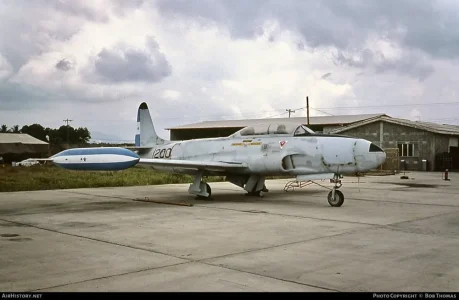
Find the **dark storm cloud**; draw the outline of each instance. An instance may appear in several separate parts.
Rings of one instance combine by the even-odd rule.
[[[147,50],[129,49],[104,49],[100,51],[94,63],[95,71],[102,82],[132,82],[139,81],[158,82],[171,74],[172,68],[165,56],[160,50],[158,45],[153,38],[149,38],[147,43],[148,45]]]
[[[371,33],[376,33],[381,37],[397,41],[406,47],[417,48],[431,55],[442,58],[457,58],[459,54],[459,30],[458,5],[453,2],[436,2],[428,0],[388,0],[384,1],[356,0],[345,0],[341,1],[329,0],[316,1],[310,0],[256,0],[252,1],[238,0],[227,1],[223,0],[157,0],[157,6],[161,12],[171,15],[190,18],[197,22],[206,22],[227,26],[233,38],[252,38],[259,33],[263,22],[270,19],[279,21],[281,28],[299,32],[303,36],[305,45],[312,47],[333,46],[343,50],[359,47]]]
[[[356,53],[346,54],[340,52],[333,57],[335,65],[347,65],[355,68],[368,69],[372,69],[374,72],[379,73],[394,71],[398,72],[402,74],[407,74],[422,81],[432,74],[435,70],[433,66],[426,62],[421,55],[415,53],[405,54],[401,57],[394,60],[386,59],[383,53],[379,52],[374,52],[368,49],[365,49]]]
[[[109,19],[109,17],[106,10],[98,10],[94,7],[86,5],[84,1],[66,0],[42,0],[46,6],[48,5],[63,13],[75,16],[82,17],[90,21],[99,22],[107,22]]]
[[[385,37],[401,40],[405,45],[421,49],[430,54],[445,57],[459,57],[459,30],[458,5],[453,2],[436,2],[428,0],[388,0],[384,1],[370,0],[324,0],[320,1],[312,0],[255,0],[251,1],[239,0],[157,0],[157,6],[160,11],[178,16],[193,18],[197,21],[202,20],[212,21],[227,26],[234,37],[251,38],[258,32],[263,22],[268,19],[278,20],[282,28],[293,30],[302,34],[307,44],[312,47],[327,46],[335,46],[339,48],[355,47],[355,43],[364,41],[370,32],[376,32]]]
[[[40,55],[48,50],[53,41],[67,41],[79,31],[79,26],[85,21],[71,20],[65,19],[55,6],[59,6],[58,1],[36,1],[16,0],[14,1],[4,1],[0,3],[0,52],[12,66],[14,72],[18,71],[31,57]]]
[[[110,20],[110,7],[115,11],[122,12],[123,15],[128,13],[133,9],[137,8],[144,2],[140,0],[107,2],[113,6],[99,8],[92,5],[90,1],[56,0],[15,0],[13,1],[0,1],[0,52],[8,61],[12,66],[15,72],[28,61],[30,57],[40,55],[48,50],[53,41],[59,41],[64,42],[68,40],[80,31],[85,22],[105,23]]]
[[[72,67],[72,63],[69,61],[65,59],[63,59],[59,61],[58,62],[55,66],[57,69],[64,71],[67,71],[71,69]]]

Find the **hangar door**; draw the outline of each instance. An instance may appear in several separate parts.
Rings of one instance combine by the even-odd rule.
[[[459,171],[459,147],[450,147],[450,152],[452,160],[452,164],[451,165],[452,171]]]

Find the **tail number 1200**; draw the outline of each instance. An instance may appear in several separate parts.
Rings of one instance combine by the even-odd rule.
[[[171,154],[172,148],[165,148],[161,149],[156,149],[153,154],[153,158],[170,158],[171,156]]]

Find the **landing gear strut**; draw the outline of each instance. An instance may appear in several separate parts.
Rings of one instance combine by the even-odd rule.
[[[211,188],[209,184],[205,182],[202,181],[202,177],[203,173],[202,171],[198,173],[197,173],[194,180],[193,184],[190,185],[188,191],[191,194],[195,194],[197,199],[203,199],[207,200],[211,199]]]
[[[265,181],[265,177],[263,176],[254,175],[250,176],[246,183],[244,188],[247,192],[246,196],[250,196],[263,197],[263,193],[270,191],[266,188]]]
[[[344,196],[342,192],[338,190],[342,185],[340,178],[339,180],[340,176],[336,173],[333,178],[330,181],[335,184],[334,185],[333,189],[329,192],[328,197],[328,203],[333,207],[341,207],[344,201]]]

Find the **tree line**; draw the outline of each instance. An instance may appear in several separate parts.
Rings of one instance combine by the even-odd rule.
[[[86,127],[82,128],[82,127],[75,128],[69,125],[61,125],[58,129],[46,128],[39,124],[34,124],[30,125],[25,125],[20,129],[18,124],[8,128],[7,124],[0,127],[0,133],[21,133],[28,134],[33,137],[45,142],[49,143],[52,145],[58,145],[66,143],[73,144],[83,145],[88,144],[91,138],[90,132]]]

